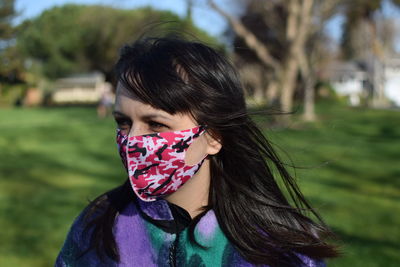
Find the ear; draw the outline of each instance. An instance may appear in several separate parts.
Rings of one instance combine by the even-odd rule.
[[[206,153],[209,155],[214,155],[218,153],[221,149],[222,147],[221,140],[218,136],[209,134],[207,131],[204,135],[206,139],[207,145]]]

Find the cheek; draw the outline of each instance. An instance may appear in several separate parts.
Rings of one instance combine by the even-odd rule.
[[[204,135],[202,135],[195,140],[194,140],[192,144],[191,144],[186,152],[185,157],[185,164],[191,166],[192,166],[200,162],[206,155],[207,146],[207,142]]]

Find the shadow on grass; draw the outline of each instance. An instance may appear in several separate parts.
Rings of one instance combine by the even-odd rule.
[[[321,179],[321,177],[312,180],[314,183],[324,185],[329,187],[347,191],[348,192],[357,195],[362,195],[370,197],[384,198],[393,201],[400,201],[400,192],[396,191],[390,191],[381,189],[383,186],[390,187],[399,188],[400,184],[400,171],[393,171],[380,176],[376,174],[366,174],[362,172],[356,171],[352,168],[337,164],[330,164],[329,167],[332,173],[336,173],[338,178],[336,179]],[[368,187],[375,187],[381,190],[373,190],[373,191],[365,189],[365,183],[369,183]]]
[[[123,172],[117,170],[124,168],[117,157],[104,155],[88,150],[83,150],[76,162],[89,159],[100,167],[85,168],[85,164],[70,165],[62,161],[62,158],[38,152],[22,152],[17,155],[7,155],[0,158],[3,166],[0,170],[0,174],[2,178],[3,190],[2,204],[0,204],[1,212],[6,215],[1,218],[1,226],[9,230],[1,234],[3,240],[9,240],[0,250],[0,254],[7,255],[13,255],[18,258],[40,258],[47,260],[54,258],[61,246],[67,230],[73,219],[83,207],[87,205],[87,201],[123,182],[124,178]],[[121,176],[116,178],[117,174]]]
[[[354,261],[355,264],[352,266],[396,266],[400,260],[400,256],[395,252],[398,251],[399,245],[398,243],[393,241],[387,240],[370,238],[366,235],[364,236],[360,236],[349,234],[344,232],[339,229],[333,229],[338,236],[341,240],[341,250],[343,254],[341,261],[349,263],[344,266],[350,266],[350,262]],[[365,262],[366,256],[375,258],[375,262],[371,264],[371,262]],[[339,266],[343,266],[345,265],[337,265]]]

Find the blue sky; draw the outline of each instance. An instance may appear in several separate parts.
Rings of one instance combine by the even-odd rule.
[[[66,3],[91,4],[103,4],[121,8],[135,8],[149,5],[159,9],[170,10],[181,16],[185,15],[187,6],[185,0],[106,0],[16,0],[16,9],[20,12],[21,16],[16,20],[19,22],[24,19],[33,17],[39,15],[44,10],[57,5],[62,5]],[[213,35],[216,36],[220,35],[224,30],[226,26],[226,21],[213,11],[208,9],[204,1],[200,0],[200,1],[197,0],[193,10],[193,19],[196,25]],[[217,0],[216,2],[222,6],[228,6],[229,0]]]

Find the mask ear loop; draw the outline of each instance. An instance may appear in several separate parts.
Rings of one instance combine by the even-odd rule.
[[[199,127],[198,133],[195,135],[195,139],[199,138],[204,134],[206,133],[207,125],[200,125],[196,127]],[[201,157],[201,158],[197,163],[190,165],[185,162],[185,165],[191,167],[198,165],[200,165],[201,166],[206,158],[210,155],[206,153],[205,155]],[[189,147],[194,144],[192,143]],[[195,142],[195,140],[192,141]]]
[[[201,126],[204,130],[204,133],[207,132],[208,127],[209,129],[208,125],[204,124],[205,125],[200,125],[200,128]],[[211,159],[212,156],[216,156],[214,155],[206,154],[205,158],[204,159],[206,158]]]
[[[202,160],[201,160],[199,164],[200,164],[202,165],[205,159],[210,157],[210,155],[206,153]],[[203,129],[203,133],[201,135],[206,133],[208,128],[208,125],[202,125]]]

